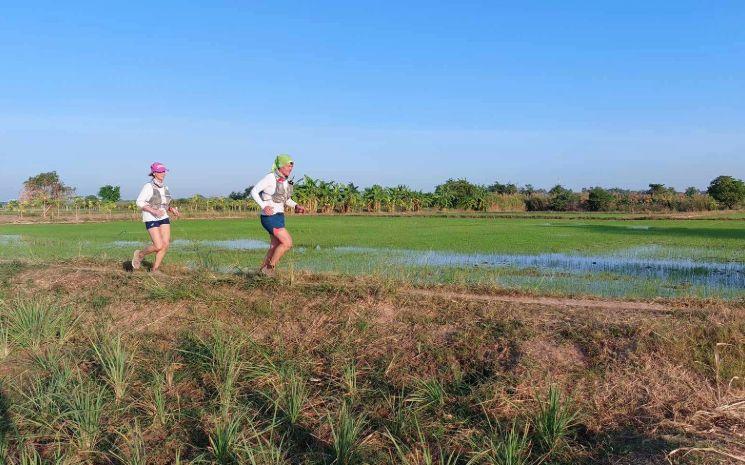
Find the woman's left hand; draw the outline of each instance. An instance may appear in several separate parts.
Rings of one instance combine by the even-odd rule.
[[[171,207],[170,210],[175,216],[177,218],[181,217],[180,216],[180,213],[177,207]]]
[[[299,214],[301,214],[306,213],[306,209],[303,207],[299,205],[296,205],[295,208],[295,212]]]

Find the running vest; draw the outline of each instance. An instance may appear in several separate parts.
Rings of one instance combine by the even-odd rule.
[[[151,207],[159,209],[164,206],[167,208],[171,204],[172,198],[169,190],[165,185],[163,187],[165,194],[165,199],[163,199],[160,193],[158,186],[153,183],[151,183],[153,186],[153,194],[148,201],[148,203]]]
[[[287,180],[280,182],[279,178],[277,178],[275,192],[272,196],[262,191],[261,196],[262,200],[267,201],[271,200],[275,203],[280,204],[284,204],[292,197],[293,189],[293,185],[291,181]]]

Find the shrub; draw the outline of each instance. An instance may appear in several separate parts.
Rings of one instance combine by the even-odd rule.
[[[739,179],[734,178],[730,176],[719,176],[710,183],[707,192],[719,203],[727,208],[731,209],[745,202],[745,182]]]
[[[548,205],[550,210],[557,211],[574,211],[579,209],[579,196],[570,190],[565,188],[561,185],[557,185],[549,191],[549,201]]]
[[[608,191],[600,187],[595,187],[589,191],[588,204],[589,211],[610,211],[614,208],[615,200],[614,196]]]

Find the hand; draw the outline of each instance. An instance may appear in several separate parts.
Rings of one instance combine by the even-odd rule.
[[[177,207],[171,207],[170,209],[171,213],[173,213],[174,214],[176,218],[180,217],[180,213]]]
[[[306,213],[306,209],[302,206],[298,205],[296,205],[294,209],[295,209],[295,212],[299,214],[303,214]]]
[[[269,206],[268,206],[263,209],[263,213],[268,216],[270,216],[274,214],[274,210],[273,207]]]

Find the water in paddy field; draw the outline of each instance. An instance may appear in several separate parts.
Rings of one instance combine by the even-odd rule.
[[[590,293],[621,295],[633,294],[637,289],[651,295],[684,294],[686,289],[692,289],[700,295],[735,294],[745,295],[745,263],[739,262],[704,261],[695,255],[705,256],[706,250],[687,250],[665,249],[654,245],[621,251],[611,255],[593,256],[560,253],[548,254],[471,254],[436,251],[390,250],[355,247],[336,247],[333,252],[351,257],[357,256],[378,257],[383,263],[398,269],[419,269],[426,270],[461,269],[474,276],[488,275],[490,271],[500,273],[495,283],[518,287],[550,288],[555,285],[567,290],[577,287]]]
[[[21,236],[19,235],[0,235],[0,245],[10,245],[17,244],[21,242]]]
[[[597,255],[574,253],[513,254],[497,253],[472,253],[357,247],[296,247],[284,261],[283,266],[300,270],[358,275],[368,274],[424,284],[435,283],[484,284],[517,289],[564,294],[586,294],[613,297],[639,297],[643,298],[687,296],[731,298],[745,298],[745,261],[730,260],[731,252],[723,249],[645,245]],[[207,268],[217,272],[233,272],[258,264],[269,244],[263,240],[241,238],[229,240],[196,240],[178,239],[173,241],[169,260],[198,268]],[[37,260],[37,249],[50,251],[50,258],[76,257],[87,252],[99,257],[129,255],[128,249],[142,248],[150,242],[123,240],[104,243],[78,242],[50,244],[17,235],[0,235],[0,255],[4,258],[29,257]]]

